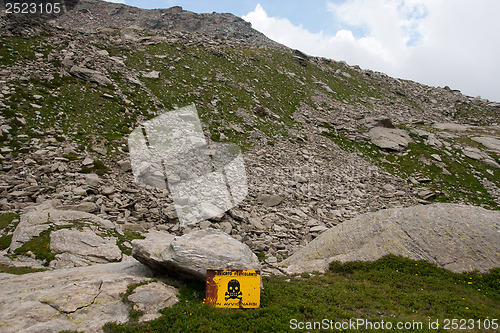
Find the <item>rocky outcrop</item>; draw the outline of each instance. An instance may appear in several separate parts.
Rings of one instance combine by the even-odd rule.
[[[284,47],[252,28],[251,24],[232,14],[226,13],[214,13],[199,14],[184,10],[178,6],[166,9],[158,9],[148,10],[119,4],[93,0],[80,0],[75,9],[78,15],[70,13],[58,18],[58,23],[74,27],[96,30],[104,27],[119,28],[132,26],[142,29],[150,29],[167,31],[171,32],[176,31],[205,34],[213,38],[230,38],[244,41],[252,45],[278,47]]]
[[[112,84],[112,81],[105,76],[104,74],[94,70],[77,66],[72,66],[69,72],[74,76],[80,79],[102,85]]]
[[[477,270],[483,272],[495,267],[500,267],[500,212],[487,210],[477,207],[452,204],[434,204],[434,205],[382,210],[378,212],[364,214],[335,227],[324,233],[305,247],[281,263],[289,273],[298,273],[317,270],[323,272],[331,261],[373,261],[387,254],[394,254],[417,260],[426,260],[453,271],[459,272]]]
[[[62,330],[93,332],[101,332],[104,324],[108,322],[115,322],[122,323],[127,321],[130,306],[122,302],[122,295],[130,284],[145,281],[154,276],[153,272],[142,264],[136,263],[116,263],[28,274],[17,276],[6,274],[0,274],[0,319],[2,332],[58,332]],[[138,289],[138,295],[128,298],[137,309],[146,309],[150,319],[155,316],[152,309],[172,305],[175,301],[176,292],[173,288],[156,283],[155,290],[168,290],[171,296],[163,299],[156,297],[144,297],[144,290]]]
[[[247,245],[243,244],[221,231],[211,228],[204,230],[195,231],[180,237],[175,237],[164,232],[150,232],[145,240],[136,240],[132,241],[133,249],[132,254],[137,260],[150,267],[161,272],[205,281],[207,269],[260,269],[260,265],[256,256]]]
[[[409,136],[406,131],[400,129],[383,127],[378,126],[371,129],[368,134],[370,138],[371,142],[380,148],[390,150],[399,151],[405,149],[412,140]]]
[[[110,221],[86,212],[60,209],[54,206],[61,207],[58,201],[54,200],[30,207],[20,218],[20,222],[13,232],[10,246],[8,250],[11,254],[18,254],[31,255],[35,259],[42,260],[37,264],[43,264],[52,268],[68,268],[78,266],[84,266],[99,263],[117,262],[122,260],[123,254],[117,244],[117,236],[122,230]],[[47,247],[53,257],[38,258],[32,252],[41,252],[34,248],[24,249],[23,245],[36,238],[40,239],[36,247]],[[21,256],[15,261],[24,261]],[[39,237],[45,237],[43,243]],[[37,266],[36,262],[30,261]],[[48,232],[47,236],[43,235]]]
[[[160,282],[155,282],[144,285],[142,285],[134,289],[133,293],[126,298],[133,303],[133,309],[144,313],[140,318],[140,321],[145,321],[154,319],[160,317],[159,310],[169,307],[175,304],[179,301],[177,297],[179,293],[176,288],[164,284]]]
[[[50,248],[52,252],[56,253],[54,262],[51,262],[51,266],[59,268],[62,267],[83,266],[86,264],[97,263],[116,262],[122,260],[122,253],[116,243],[116,238],[112,237],[99,236],[93,231],[88,228],[84,228],[83,230],[65,229],[54,231],[50,234]]]
[[[18,248],[31,239],[40,235],[40,233],[53,227],[58,227],[69,226],[79,221],[82,225],[93,225],[108,230],[115,230],[115,226],[111,221],[103,219],[95,215],[81,211],[65,210],[56,208],[58,201],[49,201],[42,204],[33,206],[27,209],[26,213],[21,215],[20,222],[13,234],[9,251],[13,252]]]

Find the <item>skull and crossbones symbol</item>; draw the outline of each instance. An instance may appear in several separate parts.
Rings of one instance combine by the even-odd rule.
[[[242,294],[239,281],[235,279],[233,279],[228,282],[227,292],[225,294],[225,299],[226,301],[230,299],[237,299],[242,300]]]

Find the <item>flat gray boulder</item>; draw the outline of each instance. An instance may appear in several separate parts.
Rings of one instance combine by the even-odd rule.
[[[425,260],[436,264],[441,267],[457,272],[478,270],[484,272],[496,267],[500,267],[500,212],[487,210],[479,207],[453,204],[435,204],[401,208],[396,208],[360,215],[325,232],[313,241],[280,264],[289,274],[326,270],[331,261],[374,261],[388,254],[400,255],[415,260]]]
[[[11,252],[22,246],[26,242],[39,235],[40,233],[53,227],[70,225],[75,222],[79,222],[86,225],[93,225],[99,228],[110,230],[115,230],[115,225],[110,221],[89,213],[80,211],[56,209],[57,202],[51,201],[45,203],[31,207],[23,214],[20,217],[20,221],[13,234],[9,250]]]
[[[496,153],[500,153],[500,141],[498,138],[481,136],[482,137],[472,137],[471,139],[479,143],[480,143],[489,149],[496,152]]]
[[[74,76],[82,80],[91,82],[96,83],[100,85],[103,85],[112,84],[112,81],[104,74],[95,70],[74,65],[75,66],[72,66],[69,72]]]
[[[88,228],[82,230],[70,229],[63,229],[51,232],[50,237],[50,248],[53,253],[57,253],[54,260],[49,264],[53,268],[65,268],[77,266],[83,266],[98,263],[119,262],[122,258],[122,253],[116,243],[116,238],[112,237],[103,237],[99,236],[93,231]]]
[[[102,332],[102,326],[108,322],[125,323],[129,318],[130,305],[123,303],[121,294],[127,291],[127,285],[151,279],[155,273],[148,268],[137,262],[130,263],[115,263],[49,271],[22,275],[0,274],[0,320],[2,324],[0,331],[5,332],[58,332],[63,330],[91,332]],[[149,309],[156,308],[153,300],[146,301],[136,296],[133,307]],[[161,299],[160,307],[166,303]],[[176,300],[171,299],[170,306]]]
[[[179,302],[177,297],[179,294],[176,288],[164,284],[160,282],[154,282],[137,287],[132,294],[128,296],[128,300],[134,303],[133,308],[144,313],[140,318],[140,322],[155,319],[162,315],[157,311],[169,307]]]
[[[207,269],[261,269],[258,259],[248,246],[240,242],[223,232],[216,229],[209,228],[204,230],[195,231],[180,237],[176,237],[165,232],[151,231],[144,240],[132,240],[132,254],[134,258],[157,271],[175,274],[194,279],[205,281]]]
[[[371,142],[380,148],[385,149],[399,151],[404,150],[412,140],[406,131],[400,129],[394,128],[378,127],[374,127],[368,132]]]

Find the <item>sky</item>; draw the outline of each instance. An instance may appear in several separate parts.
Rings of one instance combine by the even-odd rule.
[[[143,8],[166,8],[179,5],[184,9],[199,13],[221,12],[234,14],[250,22],[255,29],[261,31],[270,38],[289,47],[300,50],[309,55],[324,57],[384,73],[394,77],[407,79],[433,86],[448,86],[470,96],[486,98],[500,103],[500,22],[498,15],[500,8],[500,0],[311,0],[307,1],[253,0],[116,0],[112,1]]]

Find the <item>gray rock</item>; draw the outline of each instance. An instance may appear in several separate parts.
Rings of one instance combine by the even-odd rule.
[[[120,161],[119,160],[118,164],[123,171],[127,172],[132,170],[132,168],[131,163],[129,159],[125,159]]]
[[[160,282],[155,282],[137,287],[132,294],[128,296],[128,300],[132,302],[135,310],[141,311],[144,313],[140,318],[140,322],[154,319],[159,317],[162,315],[157,311],[169,307],[175,304],[179,301],[177,297],[179,293],[176,288],[164,284]]]
[[[490,137],[472,137],[471,139],[479,143],[480,143],[489,149],[498,152],[496,153],[500,153],[500,140],[496,138]]]
[[[434,125],[435,128],[443,130],[463,131],[465,131],[470,128],[470,126],[458,124],[456,123],[439,123]]]
[[[81,203],[74,205],[59,206],[58,208],[60,209],[77,211],[90,213],[95,212],[99,209],[98,208],[96,204],[92,202],[81,202]]]
[[[432,191],[424,188],[418,192],[418,196],[424,200],[429,200],[435,197],[436,195],[437,194]]]
[[[91,174],[87,174],[85,179],[85,183],[89,186],[94,187],[98,187],[99,185],[99,177],[97,174],[93,174],[93,173]]]
[[[480,150],[480,149],[472,147],[465,147],[463,150],[463,154],[468,157],[475,160],[481,161],[489,166],[497,169],[500,168],[500,165],[489,155],[485,152]]]
[[[85,212],[69,210],[62,210],[54,208],[54,205],[58,205],[56,201],[49,201],[31,208],[20,216],[20,221],[13,234],[9,250],[11,252],[18,248],[31,239],[38,236],[42,232],[54,226],[68,225],[72,221],[78,220],[85,221],[90,225],[93,224],[109,230],[114,230],[115,226],[111,221],[103,219],[94,215]]]
[[[261,219],[257,217],[252,217],[248,219],[250,220],[249,221],[252,226],[253,227],[259,230],[265,230],[266,228],[262,223]]]
[[[94,163],[94,160],[88,157],[87,157],[82,161],[82,165],[84,166],[88,166]]]
[[[368,128],[379,127],[391,128],[395,128],[390,118],[386,117],[369,117],[364,119],[365,124]]]
[[[83,68],[75,65],[73,66],[72,66],[69,72],[74,76],[80,79],[102,85],[112,84],[112,81],[104,75],[104,74],[94,70],[86,68]]]
[[[260,265],[256,256],[249,247],[219,230],[210,228],[203,230],[195,231],[179,237],[175,237],[165,232],[150,231],[145,240],[132,240],[132,253],[133,257],[144,264],[156,270],[175,274],[204,281],[207,269],[260,269]]]
[[[56,268],[67,267],[81,266],[83,260],[86,264],[116,262],[121,260],[122,254],[116,243],[116,239],[111,237],[103,237],[99,236],[90,229],[86,228],[82,231],[71,229],[63,229],[51,232],[50,237],[50,248],[53,253],[59,253],[51,264],[51,266]],[[62,262],[58,262],[58,258],[62,254],[68,254],[77,257],[68,263],[68,256],[64,256]]]
[[[380,148],[385,149],[399,151],[405,149],[412,140],[409,136],[406,131],[400,129],[392,128],[378,127],[374,127],[368,132],[371,142]]]
[[[144,72],[142,75],[142,77],[147,78],[158,79],[160,75],[160,72],[158,71],[152,70],[154,71],[148,72]]]
[[[417,206],[406,208],[396,208],[360,215],[325,232],[309,244],[281,263],[289,273],[298,273],[317,270],[323,272],[331,261],[351,261],[355,260],[374,261],[387,254],[394,254],[417,260],[425,260],[456,272],[477,270],[483,272],[495,267],[500,267],[500,212],[487,210],[479,207],[453,204],[435,204],[426,206]]]
[[[328,228],[326,226],[322,225],[317,225],[319,226],[315,226],[310,229],[310,232],[313,233],[318,233],[318,232],[320,233],[326,230],[328,230]]]
[[[488,155],[477,148],[469,147],[465,147],[463,150],[464,155],[472,159],[477,160],[482,160],[488,157]]]
[[[431,154],[431,157],[440,162],[442,162],[442,160],[440,156],[441,155],[435,154]]]
[[[262,194],[257,197],[257,200],[261,202],[264,206],[269,207],[271,207],[279,205],[284,199],[283,197],[276,195],[266,195]]]
[[[499,164],[494,160],[491,158],[487,158],[483,160],[483,164],[484,163],[489,166],[493,168],[500,169],[500,164]]]
[[[115,322],[122,323],[128,321],[129,305],[122,303],[121,294],[125,292],[129,284],[138,283],[153,277],[154,273],[148,268],[137,262],[130,263],[117,263],[58,270],[20,275],[0,274],[0,305],[2,309],[0,312],[1,332],[58,332],[63,330],[93,332],[102,332],[102,326],[108,322]]]

